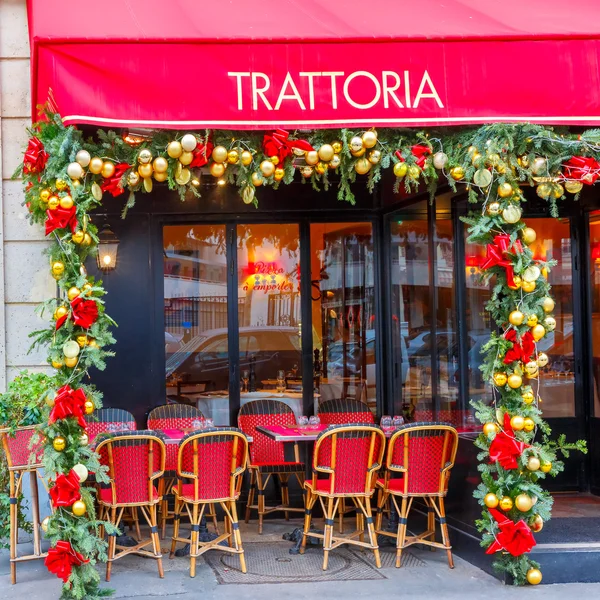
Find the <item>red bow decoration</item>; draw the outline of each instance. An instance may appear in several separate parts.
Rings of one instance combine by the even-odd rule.
[[[24,169],[23,168],[25,174],[34,173],[38,173],[44,170],[49,157],[48,153],[45,152],[43,144],[37,137],[34,137],[29,140],[28,146],[25,152],[23,161]]]
[[[71,470],[68,475],[62,474],[58,475],[53,486],[49,491],[54,507],[68,507],[81,498],[79,477],[75,471]]]
[[[531,447],[524,442],[519,441],[515,439],[515,435],[510,423],[510,415],[505,412],[504,419],[504,429],[498,433],[490,444],[489,453],[491,462],[498,462],[503,469],[510,470],[518,468],[518,457],[520,457],[524,449]]]
[[[423,169],[423,167],[426,161],[427,157],[431,155],[431,151],[429,147],[424,145],[417,145],[419,144],[411,146],[411,152],[415,158],[415,164]],[[406,162],[399,149],[394,153],[400,162]]]
[[[56,546],[48,550],[47,556],[44,562],[48,570],[56,575],[66,583],[72,572],[73,566],[78,566],[90,562],[83,555],[73,549],[70,542],[61,540],[57,542]]]
[[[492,554],[501,550],[505,550],[513,556],[518,556],[531,551],[536,542],[530,528],[522,519],[516,523],[496,509],[488,509],[498,524],[499,532],[496,534],[495,539],[487,549],[485,554]]]
[[[77,228],[76,207],[72,206],[70,209],[66,209],[59,207],[54,210],[46,210],[47,218],[45,225],[45,235],[47,236],[55,230],[70,227],[72,233],[75,233]]]
[[[198,144],[196,148],[193,152],[193,159],[189,166],[190,168],[206,166],[214,148],[212,141],[207,141],[206,145]]]
[[[83,416],[84,407],[86,399],[85,394],[82,389],[73,390],[69,385],[65,385],[58,390],[54,405],[49,416],[49,423],[52,424],[58,420],[73,417],[78,420],[78,424],[82,427],[86,428],[86,423]]]
[[[297,148],[306,152],[315,150],[306,140],[289,140],[289,132],[281,129],[277,129],[271,133],[265,134],[263,140],[263,152],[268,157],[276,156],[279,160],[278,164],[282,165],[285,159],[292,154],[292,149]]]
[[[500,266],[506,269],[507,284],[511,287],[515,286],[514,277],[514,272],[512,262],[504,255],[509,252],[516,253],[522,252],[521,242],[517,239],[513,244],[511,249],[510,244],[510,236],[506,234],[502,234],[494,237],[494,242],[486,246],[486,258],[481,267],[484,271],[494,266]]]
[[[61,317],[56,321],[55,330],[58,331],[66,321],[68,318],[68,314]]]
[[[533,336],[529,330],[521,337],[520,344],[517,338],[517,333],[515,329],[511,329],[503,336],[507,340],[513,342],[513,347],[507,351],[504,360],[503,359],[504,364],[509,364],[515,361],[529,362],[534,351],[535,347],[535,342]]]
[[[593,157],[573,157],[563,165],[565,170],[563,177],[567,179],[577,180],[584,184],[591,185],[597,180],[600,174],[600,165]]]
[[[127,170],[131,168],[131,165],[124,163],[119,163],[115,165],[115,170],[112,176],[104,179],[101,188],[103,192],[109,192],[113,197],[117,197],[124,192],[124,188],[120,184],[124,174]]]
[[[75,298],[71,303],[72,314],[73,322],[77,325],[82,327],[85,329],[89,329],[98,318],[98,308],[96,303],[92,300],[84,300],[81,295]]]

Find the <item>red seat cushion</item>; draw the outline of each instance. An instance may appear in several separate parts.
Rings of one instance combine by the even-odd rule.
[[[100,488],[98,497],[100,501],[106,504],[112,505],[112,491],[110,487],[105,488]],[[120,496],[117,491],[117,504],[140,503],[144,501],[144,500],[137,497],[128,498],[124,495]],[[153,486],[153,500],[156,501],[160,498],[159,497],[157,490]]]
[[[198,494],[198,499],[207,501],[218,500],[228,497],[229,490],[218,490],[211,486],[207,488],[207,486],[199,485]],[[188,484],[182,484],[182,492],[180,498],[190,502],[195,502],[194,493],[194,486],[193,482]],[[174,486],[173,491],[177,494],[177,486]],[[239,492],[235,497],[237,499],[239,496]],[[220,491],[224,493],[221,494],[217,493]]]
[[[388,482],[387,490],[393,493],[402,493],[404,490],[403,477],[391,479]],[[376,483],[381,487],[385,487],[385,478],[379,478]]]
[[[277,462],[273,463],[261,462],[256,462],[251,465],[252,468],[257,468],[262,473],[284,473],[305,472],[305,464],[300,462]]]
[[[330,494],[331,487],[329,479],[325,478],[326,479],[317,479],[317,483],[316,490],[314,490],[312,485],[312,481],[306,481],[305,486],[309,488],[314,492],[323,494]],[[365,494],[355,494],[360,496]]]

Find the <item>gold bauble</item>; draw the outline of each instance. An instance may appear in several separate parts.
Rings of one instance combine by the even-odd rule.
[[[492,493],[489,493],[485,495],[484,499],[484,503],[487,508],[495,508],[497,507],[499,503],[499,499],[496,495]]]
[[[526,323],[528,327],[534,327],[538,322],[538,318],[536,314],[530,314],[527,318],[527,319]]]
[[[216,146],[213,150],[211,157],[215,162],[219,163],[223,163],[227,161],[228,155],[227,149],[223,146]]]
[[[319,161],[319,156],[317,152],[317,151],[312,150],[314,151],[310,151],[306,152],[305,158],[306,164],[312,166],[316,165]]]
[[[530,471],[535,471],[539,470],[541,464],[539,459],[538,458],[534,456],[530,456],[527,463],[527,469]]]
[[[184,151],[189,152],[193,152],[196,148],[198,142],[196,138],[193,134],[185,134],[181,140],[181,145]]]
[[[230,164],[237,164],[239,160],[239,154],[237,150],[233,149],[228,152],[227,162]]]
[[[440,170],[444,168],[448,161],[448,155],[441,151],[434,153],[433,160],[433,164],[436,169]]]
[[[272,162],[268,160],[263,160],[260,165],[260,169],[262,173],[265,177],[269,177],[273,175],[275,170],[275,166]]]
[[[209,170],[212,176],[216,178],[219,178],[223,176],[225,172],[225,167],[224,163],[212,162],[209,167]]]
[[[163,157],[157,157],[153,162],[153,168],[155,172],[162,173],[166,172],[168,169],[168,161]]]
[[[450,169],[450,174],[453,179],[457,181],[462,179],[465,175],[465,170],[460,166],[456,166]]]
[[[535,397],[532,391],[524,391],[521,396],[524,403],[529,405],[533,403],[535,399]]]
[[[538,533],[539,532],[543,529],[544,523],[544,522],[542,518],[539,514],[536,514],[530,523],[530,528],[534,533]]]
[[[513,430],[518,431],[519,431],[523,430],[524,426],[524,419],[523,417],[519,415],[514,415],[510,420],[510,424]]]
[[[48,527],[50,520],[50,516],[48,516],[44,518],[40,524],[40,527],[44,533],[46,533],[48,529]]]
[[[127,182],[129,186],[133,187],[139,184],[140,180],[140,176],[137,172],[133,171],[131,172],[130,172],[127,178]]]
[[[532,265],[527,267],[523,273],[522,278],[524,281],[533,282],[537,281],[541,275],[541,269],[536,265]]]
[[[495,423],[489,422],[490,423],[485,423],[483,427],[483,433],[487,436],[491,435],[492,434],[496,434],[498,431],[498,427]]]
[[[262,186],[264,181],[261,174],[257,172],[253,172],[251,176],[251,180],[253,185],[256,187]]]
[[[487,207],[487,211],[490,216],[495,216],[499,214],[501,208],[500,203],[496,202],[491,202]]]
[[[527,281],[523,280],[522,284],[522,288],[525,293],[530,293],[536,290],[536,283],[533,281]]]
[[[525,244],[529,245],[535,242],[537,235],[534,229],[529,227],[525,227],[522,231],[522,239]]]
[[[334,155],[328,165],[331,170],[337,169],[340,166],[341,162],[340,156],[338,154],[334,154]]]
[[[543,199],[548,199],[552,193],[552,186],[548,183],[541,183],[536,187],[536,192],[539,197]]]
[[[499,154],[495,153],[492,153],[487,156],[487,161],[490,165],[495,167],[496,166],[500,163],[500,158]]]
[[[84,174],[84,170],[82,166],[77,162],[71,162],[67,167],[67,174],[72,180],[76,180],[81,178]]]
[[[58,320],[68,315],[68,309],[64,306],[60,306],[55,309],[53,316],[54,320]]]
[[[376,149],[370,152],[367,158],[372,164],[377,164],[380,162],[381,158],[381,151]]]
[[[399,178],[400,178],[404,177],[407,173],[408,169],[408,165],[404,162],[398,162],[394,164],[393,171],[395,176]]]
[[[90,295],[93,287],[89,282],[86,282],[82,287],[82,293],[85,295]]]
[[[550,462],[542,462],[541,465],[540,470],[544,473],[549,473],[552,468],[552,463]]]
[[[300,172],[303,177],[308,179],[312,176],[313,172],[313,168],[310,166],[304,166],[300,168]]]
[[[149,164],[152,160],[152,154],[150,150],[148,149],[143,149],[139,152],[138,157],[138,162],[142,164]]]
[[[341,141],[333,141],[331,145],[333,149],[335,154],[340,154],[343,148],[343,145]]]
[[[246,150],[244,152],[243,150],[241,157],[241,161],[244,166],[247,166],[251,164],[253,159],[252,154],[252,153]]]
[[[67,189],[68,187],[68,183],[64,180],[60,178],[56,180],[55,185],[55,186],[58,191],[63,191]]]
[[[467,150],[469,156],[470,155],[471,155],[478,151],[478,149],[476,146],[472,145],[470,146],[469,146]]]
[[[529,160],[527,155],[523,155],[517,158],[517,160],[518,164],[523,168],[527,168],[529,164]]]
[[[408,168],[408,175],[415,180],[419,178],[421,173],[421,168],[416,165],[410,165]]]
[[[65,438],[61,436],[56,436],[53,440],[52,444],[55,451],[60,452],[64,451],[66,447],[66,442]]]
[[[513,277],[514,285],[508,285],[509,288],[515,290],[520,288],[522,284],[522,281],[520,277],[519,276],[515,276]]]
[[[100,347],[96,340],[92,339],[90,339],[88,345],[89,347],[97,349],[100,348]]]
[[[513,507],[513,503],[512,499],[508,496],[505,496],[500,499],[499,505],[500,509],[506,512],[510,511]]]
[[[285,175],[285,170],[281,168],[276,168],[274,172],[274,180],[276,181],[282,181]]]
[[[107,161],[105,162],[104,162],[102,166],[101,173],[102,177],[107,178],[109,178],[113,176],[115,171],[115,167],[114,163]]]
[[[562,185],[558,183],[554,183],[552,186],[552,196],[556,199],[557,199],[561,198],[564,194],[564,189]]]
[[[363,143],[363,139],[358,136],[354,136],[350,141],[349,147],[351,152],[358,152],[365,149],[364,148]]]
[[[483,188],[487,188],[491,184],[492,180],[492,176],[490,172],[486,169],[478,169],[473,176],[473,183],[477,186]]]
[[[51,366],[56,369],[61,369],[64,365],[65,364],[61,361],[53,360],[51,362]]]
[[[176,182],[180,185],[185,185],[190,182],[191,176],[191,172],[188,168],[183,168],[176,176],[175,178]]]
[[[520,220],[522,212],[518,206],[514,205],[508,205],[502,212],[502,217],[507,223],[512,224],[516,223]]]
[[[71,196],[67,194],[59,199],[59,203],[60,207],[66,210],[70,209],[74,206],[74,202],[72,197]]]
[[[582,189],[583,188],[583,184],[579,181],[569,181],[569,180],[565,182],[564,186],[567,192],[574,194],[579,193]]]
[[[91,173],[96,174],[100,174],[102,170],[104,164],[102,159],[98,157],[93,157],[95,158],[92,158],[89,165],[89,169]]]
[[[82,483],[86,481],[88,477],[89,473],[87,467],[80,463],[78,463],[73,466],[72,470],[76,473],[79,479],[80,483]]]
[[[65,366],[69,368],[73,368],[77,365],[78,361],[78,358],[76,357],[74,358],[65,358],[64,360]]]
[[[187,166],[191,164],[194,158],[194,156],[192,152],[187,152],[185,150],[179,158],[179,161],[182,165]],[[223,162],[225,161],[220,161]]]
[[[365,158],[359,158],[354,165],[355,170],[358,174],[363,175],[369,172],[372,166],[372,164]]]
[[[87,446],[89,443],[89,438],[87,434],[87,433],[84,432],[80,437],[79,440],[81,446]]]
[[[51,191],[49,189],[45,189],[40,192],[40,200],[45,203],[47,203],[51,195]]]
[[[473,166],[477,167],[481,166],[482,160],[482,156],[479,152],[475,151],[471,156],[471,161]],[[490,182],[491,180],[491,172],[490,174]]]
[[[69,300],[69,301],[73,301],[76,297],[80,295],[80,289],[74,286],[68,289],[67,296]]]
[[[320,161],[315,167],[315,172],[321,175],[325,173],[328,169],[327,163],[323,162]]]
[[[155,181],[159,182],[163,182],[167,180],[168,178],[168,173],[166,172],[163,173],[155,172],[153,174]]]
[[[532,498],[528,495],[523,493],[518,495],[515,499],[514,503],[517,509],[522,512],[528,512],[533,507],[533,503]]]
[[[542,580],[542,574],[540,570],[535,568],[532,568],[527,571],[526,578],[528,583],[532,585],[538,585]]]
[[[533,431],[535,428],[535,424],[534,420],[528,417],[527,416],[524,420],[524,431],[529,432]]]
[[[76,158],[76,162],[78,162],[83,168],[87,167],[90,163],[91,159],[91,157],[90,153],[86,150],[82,150],[77,151]]]
[[[93,413],[94,409],[94,403],[89,399],[85,401],[84,406],[84,411],[86,415],[89,415]]]
[[[48,209],[51,210],[55,210],[59,207],[60,203],[58,196],[51,196],[48,201]]]
[[[554,317],[550,316],[549,316],[544,319],[543,323],[545,328],[549,331],[553,331],[556,327],[556,321]]]
[[[140,177],[145,178],[143,179],[148,178],[152,176],[153,170],[152,164],[148,163],[149,164],[140,164],[138,167],[138,173]]]
[[[509,321],[512,325],[517,326],[521,326],[525,318],[525,316],[522,312],[518,310],[513,310],[509,315]]]
[[[549,360],[549,359],[548,355],[542,352],[538,354],[537,359],[537,364],[538,366],[543,368],[544,367],[548,364]]]
[[[548,313],[553,311],[555,307],[555,301],[550,297],[544,297],[542,301],[542,307],[544,311],[544,312]]]
[[[493,375],[493,379],[496,386],[501,387],[505,386],[507,382],[508,378],[506,374],[502,372],[498,372]]]
[[[86,506],[84,502],[80,500],[73,502],[72,508],[72,512],[74,516],[82,517],[86,512]]]
[[[329,144],[324,144],[317,150],[320,161],[328,162],[331,161],[335,153],[333,146]]]
[[[513,192],[513,188],[511,184],[507,182],[504,182],[498,186],[498,196],[502,198],[507,198],[512,196]]]
[[[84,335],[77,335],[76,337],[76,341],[81,348],[85,347],[87,344],[87,339],[88,341],[87,335],[83,334]]]
[[[59,276],[63,274],[65,269],[65,266],[63,262],[59,261],[56,261],[52,263],[51,268],[52,274],[55,275]]]
[[[167,154],[172,158],[176,159],[180,157],[183,152],[182,144],[178,141],[173,141],[168,144],[167,149]]]
[[[513,373],[508,378],[507,382],[510,388],[515,389],[519,388],[522,384],[522,378],[520,375]]]
[[[362,136],[362,143],[365,148],[372,148],[376,145],[377,141],[377,133],[372,130],[365,132]]]
[[[540,175],[546,172],[547,168],[546,163],[546,159],[541,157],[536,157],[531,164],[531,169],[532,173],[536,175]]]
[[[248,185],[243,189],[242,194],[242,198],[244,203],[247,204],[251,204],[254,200],[255,195],[255,191],[253,187]]]
[[[84,239],[82,243],[82,245],[86,246],[90,246],[92,243],[92,239],[89,233],[86,232],[84,235]]]
[[[525,370],[529,375],[537,373],[538,369],[538,363],[534,360],[527,362],[525,366]]]

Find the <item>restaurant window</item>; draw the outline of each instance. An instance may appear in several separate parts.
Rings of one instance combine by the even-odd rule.
[[[590,281],[591,303],[591,329],[592,351],[592,359],[594,411],[593,413],[595,417],[600,417],[600,211],[595,211],[590,214],[590,232],[589,236],[590,242]]]
[[[320,401],[351,398],[367,404],[374,414],[376,410],[376,362],[374,262],[372,223],[311,223],[310,228],[311,258],[311,301],[312,309],[315,386]]]

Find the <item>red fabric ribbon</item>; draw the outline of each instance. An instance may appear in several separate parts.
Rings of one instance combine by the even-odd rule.
[[[68,317],[68,314],[61,317],[56,321],[55,330],[58,331],[66,321]]]
[[[75,471],[71,470],[68,475],[62,474],[58,475],[53,486],[49,491],[54,507],[68,507],[81,498],[79,477]]]
[[[205,166],[208,162],[214,148],[213,144],[210,140],[204,145],[198,144],[196,148],[193,152],[193,159],[189,166],[190,168],[199,167]]]
[[[49,156],[45,151],[43,144],[37,137],[34,137],[29,140],[28,146],[25,152],[23,161],[24,169],[24,173],[28,174],[31,173],[38,173],[44,170]]]
[[[504,416],[504,429],[497,433],[489,448],[490,461],[499,463],[503,469],[510,470],[518,468],[518,459],[521,455],[524,449],[531,447],[524,442],[519,441],[515,439],[515,435],[510,423],[510,416],[507,412]]]
[[[510,236],[506,234],[502,234],[494,237],[494,242],[486,246],[486,258],[481,267],[484,271],[495,266],[500,266],[505,268],[508,285],[512,287],[515,285],[514,278],[514,271],[512,262],[504,255],[508,253],[522,253],[522,247],[521,242],[517,239],[513,244],[511,249],[510,244]]]
[[[109,192],[113,197],[117,197],[124,192],[124,188],[119,185],[124,174],[127,170],[131,168],[131,165],[124,163],[119,163],[115,165],[115,170],[112,176],[108,178],[105,178],[101,186],[102,192]]]
[[[88,330],[98,318],[98,308],[96,303],[92,300],[86,300],[80,295],[75,298],[71,303],[72,315],[73,321],[75,324]]]
[[[300,149],[306,152],[315,150],[306,140],[289,140],[289,132],[281,129],[278,129],[270,133],[265,134],[263,140],[263,151],[266,156],[271,157],[276,156],[279,160],[278,164],[282,164],[287,157],[291,155],[294,148]]]
[[[48,570],[56,575],[66,583],[72,572],[73,566],[78,566],[90,562],[83,555],[73,549],[70,542],[61,540],[57,542],[56,546],[48,550],[47,556],[44,562]]]
[[[78,420],[78,424],[82,427],[86,428],[86,423],[83,416],[84,406],[86,399],[85,394],[82,389],[73,390],[69,385],[65,385],[58,390],[54,405],[49,416],[49,423],[52,424],[58,420],[73,417]]]
[[[488,509],[498,524],[499,532],[496,534],[495,539],[486,551],[486,554],[492,554],[501,550],[505,550],[514,556],[519,556],[530,551],[536,544],[536,542],[530,528],[522,519],[516,523],[496,509]]]
[[[47,218],[45,225],[45,235],[47,236],[55,230],[69,227],[74,234],[77,228],[76,207],[74,205],[69,209],[64,209],[60,206],[54,210],[46,210]]]
[[[600,175],[600,165],[593,157],[573,157],[564,164],[564,173],[563,178],[568,179],[577,180],[584,184],[593,185]]]
[[[507,351],[504,360],[503,359],[504,364],[509,364],[515,361],[529,362],[533,353],[535,348],[535,344],[533,336],[529,330],[522,336],[520,342],[517,340],[517,333],[515,329],[511,329],[503,336],[507,340],[513,342],[513,347]]]
[[[431,155],[431,151],[429,147],[424,145],[413,145],[411,148],[411,152],[415,158],[415,164],[422,168],[426,161],[427,157]]]

